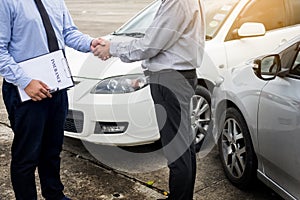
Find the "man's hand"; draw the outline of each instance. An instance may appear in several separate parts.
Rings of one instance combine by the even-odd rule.
[[[109,59],[111,56],[109,52],[110,48],[110,42],[101,38],[99,38],[98,41],[99,41],[99,45],[95,46],[92,50],[92,51],[95,57],[96,56],[100,58],[100,59],[105,60]]]
[[[48,97],[51,98],[52,96],[49,91],[50,89],[46,84],[41,81],[37,80],[33,80],[27,85],[28,86],[24,89],[28,96],[34,101],[42,101],[40,100],[44,99]]]
[[[101,38],[97,38],[93,40],[92,40],[90,48],[92,52],[96,49],[94,48],[97,47],[99,45],[105,46],[105,40]]]

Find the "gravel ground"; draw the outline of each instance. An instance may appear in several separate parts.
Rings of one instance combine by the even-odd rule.
[[[161,197],[162,195],[135,181],[113,171],[102,167],[98,164],[90,161],[77,154],[75,154],[67,150],[64,150],[61,155],[62,159],[61,172],[61,177],[65,187],[65,191],[66,195],[70,196],[75,200],[93,200],[132,199],[154,199],[157,197]],[[10,157],[10,148],[13,134],[8,126],[2,124],[0,127],[0,174],[2,175],[0,178],[0,200],[13,200],[14,196],[10,181],[9,171]],[[41,199],[38,176],[36,174],[36,179],[38,191],[39,199]]]
[[[7,134],[7,132],[10,132],[10,128],[9,128],[4,125],[0,125],[0,175],[1,173],[0,180],[1,180],[0,184],[0,199],[13,199],[13,192],[11,188],[10,178],[9,175],[9,171],[10,153],[10,149],[12,137],[12,134]]]

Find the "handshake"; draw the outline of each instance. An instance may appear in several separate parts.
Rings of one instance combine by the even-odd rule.
[[[104,61],[110,58],[111,57],[110,50],[110,42],[104,39],[100,38],[97,38],[93,40],[91,44],[91,50],[95,57],[96,56],[100,58],[100,59]]]

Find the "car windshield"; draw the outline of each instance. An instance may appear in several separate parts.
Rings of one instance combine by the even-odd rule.
[[[204,0],[206,15],[206,39],[212,39],[216,35],[221,27],[238,2],[238,0]],[[113,33],[115,35],[124,35],[132,37],[143,37],[146,30],[150,25],[153,20],[162,0],[158,0],[153,3],[127,23],[118,30]]]

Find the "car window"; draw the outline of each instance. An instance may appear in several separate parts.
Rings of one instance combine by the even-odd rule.
[[[294,65],[296,58],[298,54],[299,48],[299,43],[295,43],[286,49],[282,52],[280,53],[281,63],[281,67],[284,69],[292,69],[292,68]]]
[[[238,3],[238,0],[206,0],[205,2],[204,0],[206,15],[206,30],[207,38],[213,38],[217,33],[230,14]]]
[[[133,19],[123,26],[118,30],[114,33],[120,34],[127,33],[145,33],[146,29],[150,26],[161,3],[160,1],[156,1],[148,7],[142,12],[133,18]]]
[[[300,13],[299,15],[300,7],[300,0],[290,0],[290,4],[291,12],[289,14],[291,18],[291,21],[289,25],[293,25],[300,24]]]
[[[300,45],[298,48],[298,54],[296,58],[292,68],[290,72],[290,74],[300,76],[300,49],[299,51]]]
[[[249,3],[242,11],[239,16],[234,23],[228,35],[226,40],[238,39],[237,32],[236,30],[241,27],[241,25],[247,22],[254,22],[263,23],[267,31],[272,30],[286,26],[286,17],[284,1],[282,0],[254,0]]]

